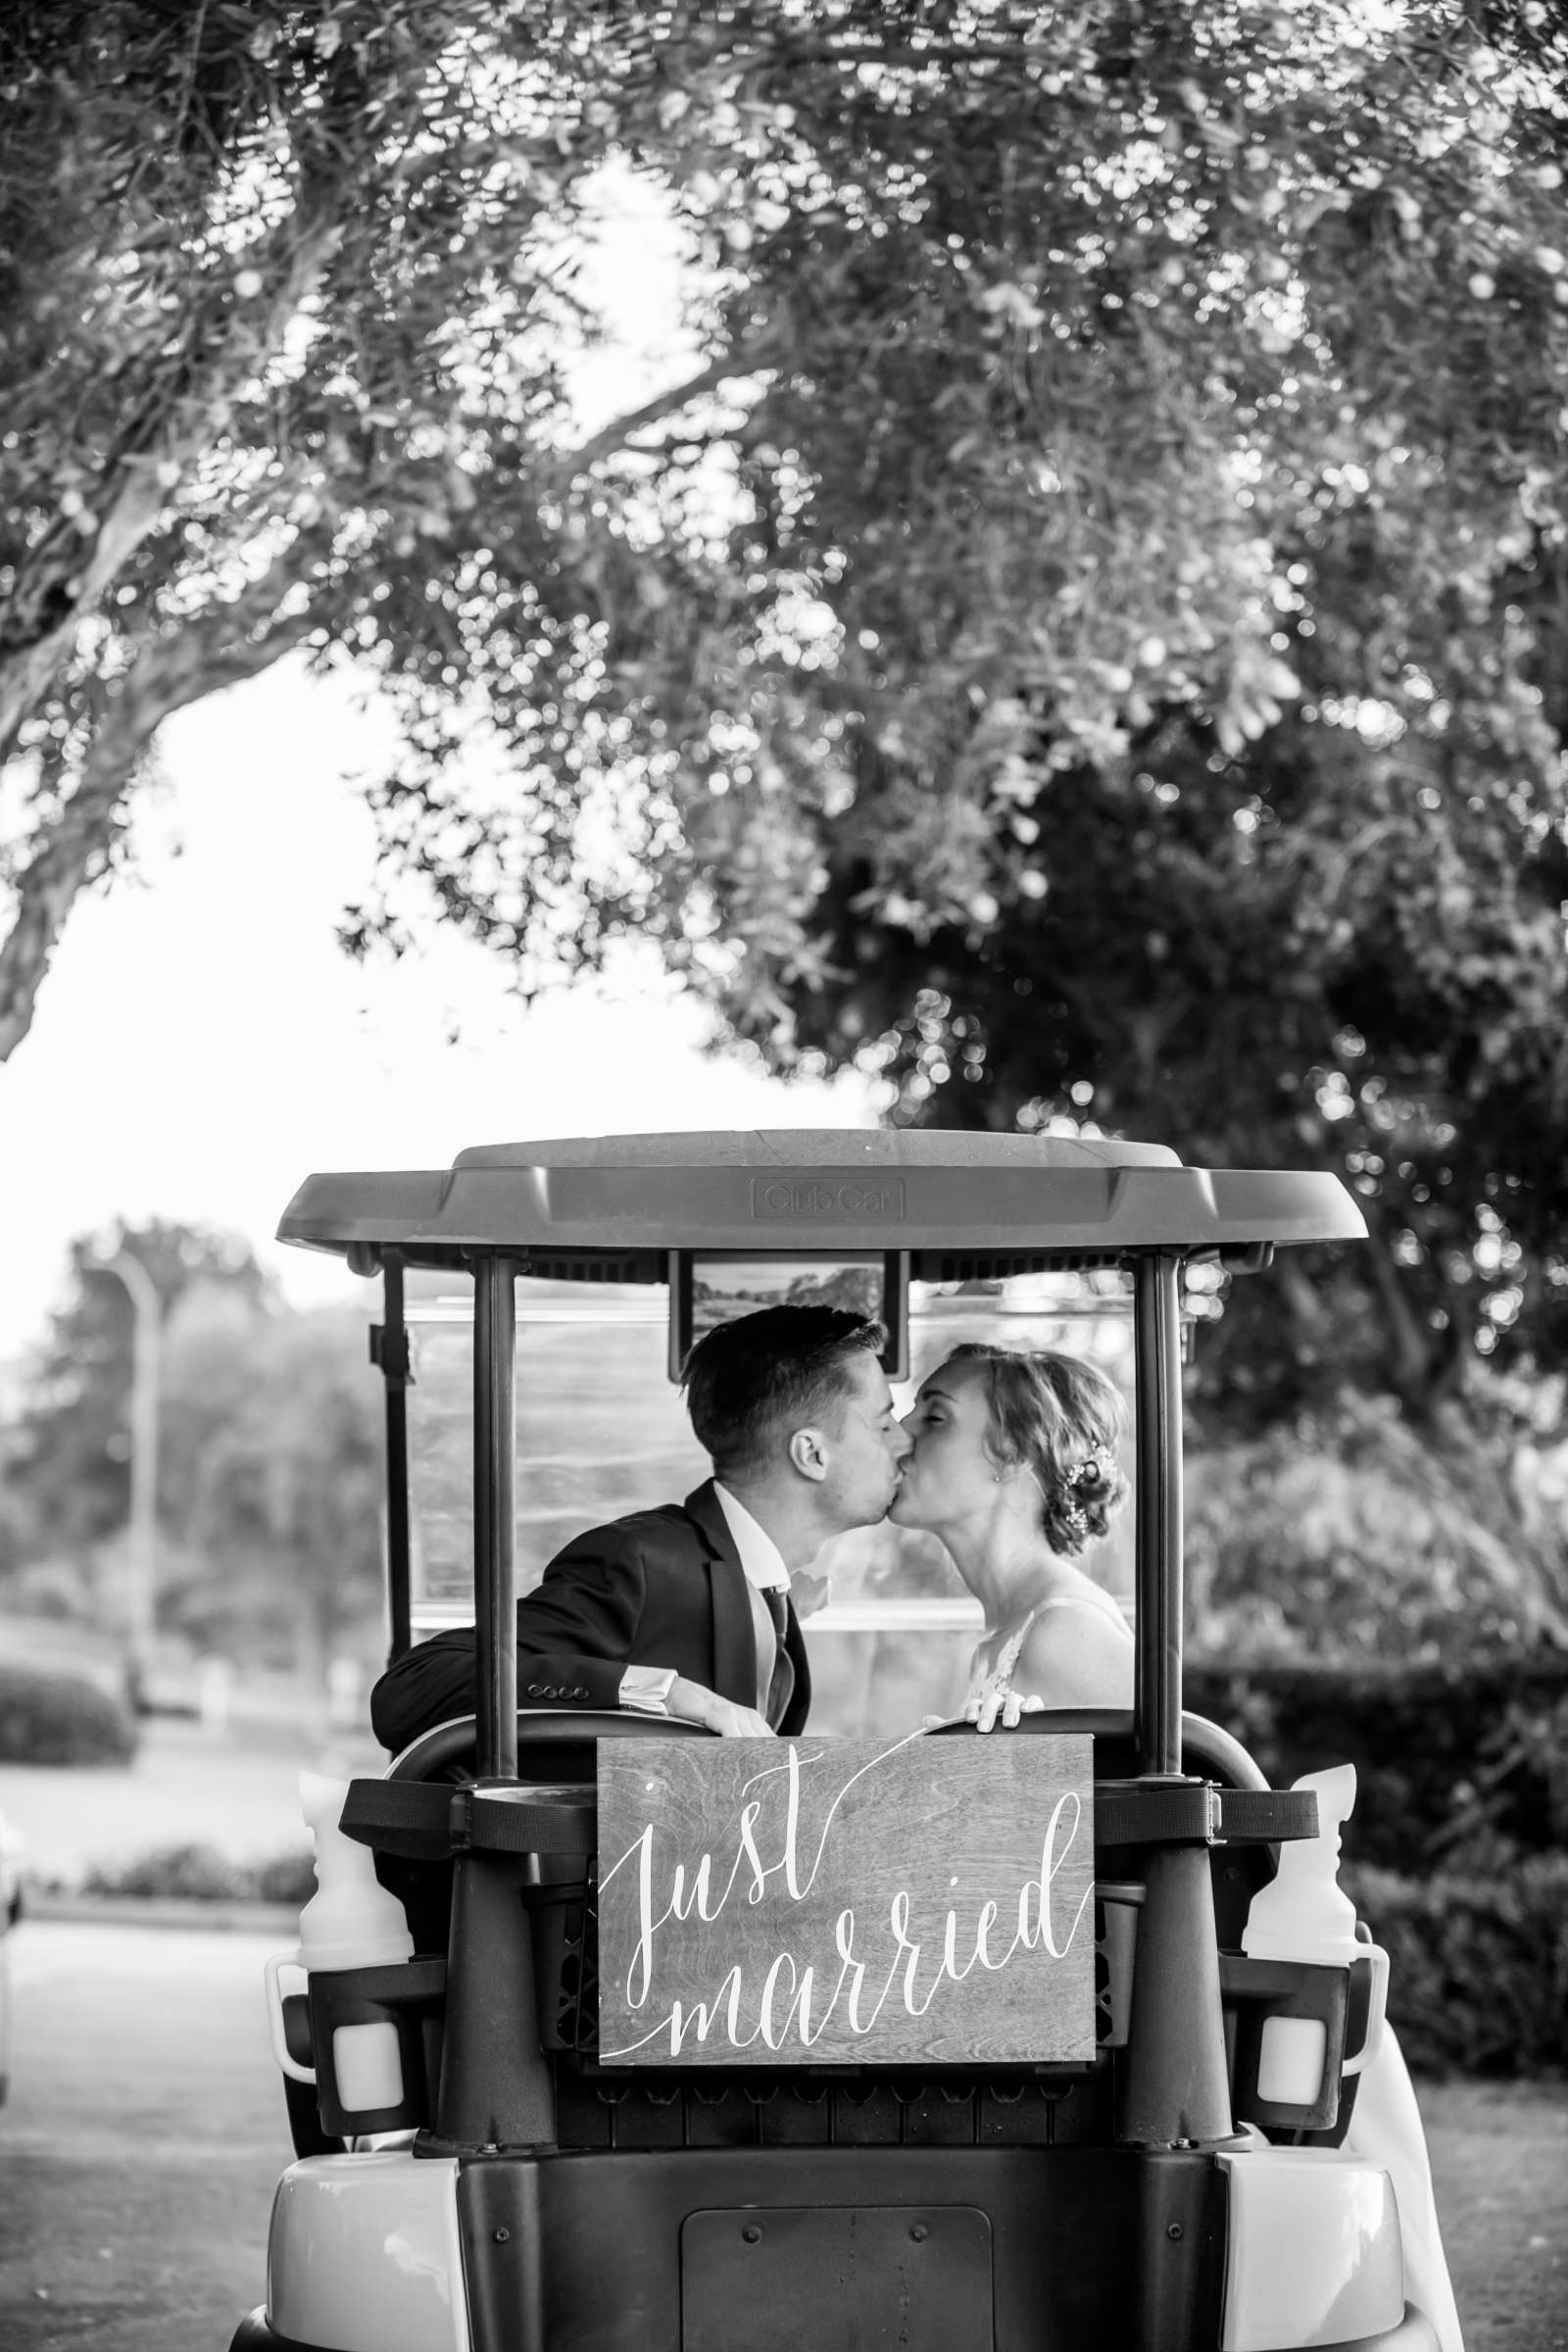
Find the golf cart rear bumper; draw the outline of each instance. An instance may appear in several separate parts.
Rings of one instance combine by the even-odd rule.
[[[1432,2328],[1404,2305],[1397,2220],[1383,2173],[1354,2163],[1293,2162],[1284,2150],[1226,2160],[1197,2151],[1146,2152],[1078,2146],[1058,2148],[724,2148],[457,2160],[386,2153],[306,2159],[284,2176],[273,2216],[268,2311],[244,2322],[231,2352],[543,2352],[559,2342],[586,2352],[773,2352],[784,2346],[875,2330],[892,2298],[909,2316],[911,2352],[929,2343],[950,2352],[1138,2352],[1157,2334],[1163,2352],[1438,2352]],[[1263,2198],[1236,2188],[1248,2166],[1296,2183],[1290,2236],[1306,2261],[1291,2261]],[[1362,2249],[1348,2269],[1339,2214]]]
[[[1418,2313],[1407,2309],[1404,2319],[1396,2329],[1347,2345],[1327,2348],[1327,2352],[1439,2352],[1439,2339],[1429,2323]],[[298,2338],[284,2337],[270,2326],[264,2309],[258,2308],[239,2325],[228,2352],[325,2352],[323,2347],[303,2344]]]

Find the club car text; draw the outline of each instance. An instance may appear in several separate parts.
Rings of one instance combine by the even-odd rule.
[[[843,1218],[852,1217],[903,1220],[906,1214],[904,1182],[898,1179],[869,1183],[855,1181],[832,1183],[791,1176],[764,1180],[755,1178],[752,1185],[753,1216],[759,1219]]]

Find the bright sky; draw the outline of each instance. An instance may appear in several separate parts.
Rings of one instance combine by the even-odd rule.
[[[381,729],[373,712],[355,713],[346,686],[288,670],[205,701],[169,725],[164,744],[172,789],[138,819],[139,876],[77,905],[45,986],[32,1031],[0,1074],[1,1360],[37,1336],[65,1279],[68,1240],[113,1220],[156,1215],[231,1227],[264,1244],[301,1178],[318,1168],[443,1167],[463,1146],[529,1137],[702,1127],[871,1124],[869,1094],[861,1084],[785,1086],[739,1062],[703,1056],[706,1016],[646,962],[631,960],[610,987],[564,992],[528,1012],[508,991],[505,967],[480,948],[430,929],[420,954],[356,967],[335,946],[334,921],[370,874],[372,825],[345,772],[371,756]],[[324,1257],[275,1247],[262,1251],[300,1303],[365,1290]]]
[[[564,993],[527,1012],[508,992],[505,968],[481,949],[433,931],[402,964],[352,965],[335,946],[334,922],[370,881],[373,830],[351,780],[386,741],[384,718],[359,706],[348,680],[314,680],[291,664],[182,712],[160,738],[169,788],[136,814],[137,875],[77,904],[42,992],[32,1032],[0,1071],[0,1364],[38,1339],[66,1281],[68,1241],[115,1220],[158,1216],[220,1226],[248,1236],[297,1303],[368,1294],[331,1260],[270,1243],[291,1192],[314,1169],[444,1166],[463,1146],[531,1137],[704,1127],[872,1124],[870,1094],[861,1082],[786,1087],[741,1062],[704,1056],[705,1014],[676,996],[651,959],[631,958],[609,985]],[[617,348],[583,361],[578,399],[585,432],[689,371],[692,354],[675,318],[675,265],[668,226],[623,182],[612,189],[601,282],[618,317]]]

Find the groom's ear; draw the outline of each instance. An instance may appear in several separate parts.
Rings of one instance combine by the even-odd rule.
[[[792,1467],[802,1476],[818,1483],[825,1479],[828,1469],[828,1450],[823,1433],[812,1426],[792,1432],[788,1443],[787,1451]]]

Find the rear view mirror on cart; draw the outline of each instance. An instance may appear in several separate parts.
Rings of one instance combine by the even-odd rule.
[[[671,1252],[669,1284],[670,1314],[669,1376],[676,1381],[693,1343],[711,1327],[771,1305],[834,1306],[882,1322],[889,1336],[880,1359],[890,1380],[908,1378],[908,1255],[899,1250],[836,1253],[808,1258],[799,1252],[681,1251]]]

